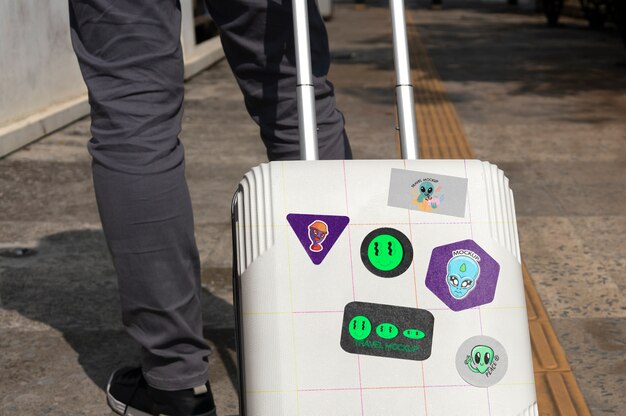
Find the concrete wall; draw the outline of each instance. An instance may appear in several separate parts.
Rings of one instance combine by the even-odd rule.
[[[87,114],[89,110],[86,97],[86,90],[70,45],[68,6],[67,0],[0,0],[0,157],[17,149]],[[215,39],[195,45],[192,0],[181,0],[183,11],[182,41],[184,49],[186,76],[190,77],[223,57],[219,40]]]
[[[78,82],[80,75],[69,43],[68,18],[68,6],[66,1],[53,0],[49,1],[33,0],[0,0],[0,67],[2,71],[0,75],[0,125],[26,117],[33,112],[84,94],[86,90],[82,81]]]

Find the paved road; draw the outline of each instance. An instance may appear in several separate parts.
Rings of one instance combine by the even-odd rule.
[[[478,156],[499,164],[509,174],[516,196],[523,253],[595,416],[617,414],[624,385],[625,280],[624,275],[626,187],[625,60],[617,37],[588,31],[580,22],[565,20],[565,26],[554,31],[544,27],[542,17],[530,13],[528,6],[509,8],[495,2],[447,2],[444,11],[428,11],[423,0],[416,15],[425,41],[451,95]],[[137,362],[137,348],[121,329],[115,276],[101,231],[91,184],[89,159],[85,149],[89,122],[86,118],[0,161],[0,247],[31,247],[37,254],[19,258],[0,258],[0,415],[109,415],[102,391],[112,367]],[[188,82],[183,138],[187,154],[187,171],[196,217],[196,231],[203,264],[205,335],[213,346],[212,377],[221,415],[235,415],[233,320],[231,309],[229,203],[237,183],[248,168],[266,160],[256,127],[246,116],[239,90],[224,62]],[[331,76],[337,87],[338,103],[345,112],[356,158],[395,158],[392,56],[386,10],[373,4],[361,12],[346,4],[339,4],[329,25],[334,61]]]

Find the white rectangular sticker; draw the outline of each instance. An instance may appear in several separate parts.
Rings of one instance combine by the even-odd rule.
[[[467,178],[456,177],[424,172],[398,169],[392,169],[390,177],[390,188],[388,198],[388,205],[395,207],[459,217],[464,217],[467,194]]]

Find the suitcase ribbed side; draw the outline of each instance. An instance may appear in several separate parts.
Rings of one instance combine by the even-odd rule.
[[[535,402],[527,409],[518,416],[539,416],[539,412],[538,407],[536,402]]]
[[[270,177],[270,164],[263,164],[248,171],[240,183],[240,187],[235,196],[235,206],[237,217],[235,224],[236,230],[236,240],[238,256],[238,272],[240,276],[252,262],[274,244],[272,193]]]
[[[487,192],[488,221],[491,237],[505,247],[513,254],[518,261],[521,261],[518,233],[514,205],[514,199],[512,191],[509,186],[509,181],[502,170],[495,165],[488,162],[483,162],[483,171]],[[505,198],[499,198],[502,194]]]

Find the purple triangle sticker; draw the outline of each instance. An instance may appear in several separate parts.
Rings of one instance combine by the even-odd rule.
[[[345,216],[302,214],[292,214],[287,214],[287,219],[295,234],[305,250],[314,264],[319,265],[324,259],[349,223],[349,217]]]

